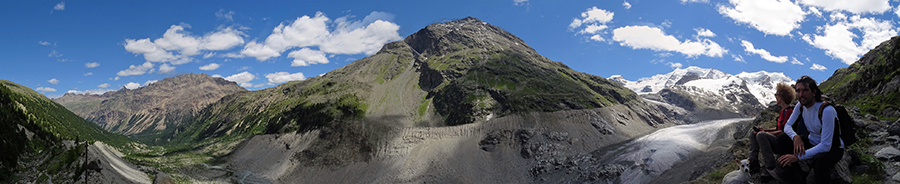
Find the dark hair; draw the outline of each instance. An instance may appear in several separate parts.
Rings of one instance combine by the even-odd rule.
[[[822,91],[819,89],[815,80],[808,76],[805,75],[801,77],[796,81],[796,84],[803,83],[807,84],[807,86],[815,95],[814,99],[817,103],[818,102],[822,101]]]

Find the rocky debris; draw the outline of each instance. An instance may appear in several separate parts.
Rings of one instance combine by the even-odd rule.
[[[887,107],[889,108],[885,108],[882,112],[882,116],[886,118],[891,118],[900,116],[900,111],[892,107]]]
[[[510,142],[509,140],[511,139],[513,134],[511,130],[495,130],[490,132],[478,143],[481,150],[488,151],[488,152],[493,151],[496,147],[496,146],[502,142]]]
[[[608,123],[610,122],[608,122],[600,116],[596,112],[592,111],[591,114],[588,119],[591,125],[595,128],[601,133],[605,135],[613,134],[615,130],[613,126]],[[622,123],[621,120],[620,123]]]
[[[165,173],[160,172],[158,173],[157,174],[155,180],[154,179],[153,184],[174,184],[176,183],[169,175]]]
[[[900,119],[898,119],[898,121],[893,123],[893,125],[889,126],[887,129],[887,134],[891,136],[900,135]]]
[[[897,160],[900,156],[900,150],[890,146],[883,148],[874,155],[877,158],[883,160]]]

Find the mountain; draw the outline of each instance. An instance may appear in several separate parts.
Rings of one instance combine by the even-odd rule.
[[[824,93],[837,102],[853,106],[857,106],[862,114],[871,114],[883,118],[893,119],[900,116],[900,106],[896,105],[900,103],[900,37],[896,36],[888,40],[883,42],[873,49],[868,52],[855,63],[846,68],[841,68],[836,70],[833,75],[826,80],[821,82],[820,87]]]
[[[2,140],[0,146],[0,183],[15,183],[19,180],[28,181],[69,181],[76,178],[82,169],[79,164],[75,164],[84,149],[78,146],[73,147],[74,141],[102,141],[117,147],[123,147],[132,143],[127,137],[111,133],[90,122],[86,121],[55,102],[27,87],[5,80],[0,80],[0,136]]]
[[[127,135],[152,135],[171,127],[176,127],[198,114],[201,110],[209,104],[219,100],[223,96],[230,94],[248,91],[235,83],[203,74],[187,74],[165,79],[133,90],[124,88],[117,91],[112,91],[101,95],[91,94],[78,94],[68,93],[54,100],[85,119],[93,122],[110,131]]]
[[[743,72],[737,75],[733,75],[711,68],[706,69],[693,66],[682,69],[677,69],[672,72],[665,74],[659,74],[652,77],[639,79],[638,81],[629,81],[625,79],[620,75],[613,75],[609,79],[617,82],[636,92],[649,93],[658,92],[667,87],[682,85],[694,86],[715,92],[719,89],[728,86],[740,87],[740,84],[746,82],[746,88],[756,99],[760,105],[767,106],[769,102],[774,101],[775,86],[779,83],[794,84],[793,80],[782,73],[778,72],[772,72],[760,71],[752,73]],[[719,93],[725,96],[728,91],[735,91],[733,90],[725,90],[726,93]],[[703,79],[698,82],[688,83],[699,79]]]

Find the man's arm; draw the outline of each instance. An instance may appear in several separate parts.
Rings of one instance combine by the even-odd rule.
[[[791,114],[784,127],[784,131],[788,136],[792,138],[797,135],[792,128],[792,126],[798,118],[798,117],[801,112],[799,108],[803,105],[798,102],[794,107],[794,108]]]
[[[816,154],[822,153],[829,152],[833,143],[833,139],[835,127],[835,122],[836,113],[835,109],[831,106],[827,106],[823,111],[821,120],[822,122],[822,126],[820,135],[820,143],[806,150],[806,154],[800,157],[800,160],[805,160],[813,158]],[[839,142],[835,144],[840,144]]]

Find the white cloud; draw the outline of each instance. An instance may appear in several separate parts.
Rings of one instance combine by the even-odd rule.
[[[704,3],[708,2],[708,0],[681,0],[682,3],[695,3],[697,2]]]
[[[89,72],[82,75],[87,76],[93,75],[93,73],[91,72]]]
[[[57,4],[56,4],[53,9],[56,10],[65,10],[65,2],[61,2]]]
[[[243,71],[251,69],[253,67],[246,66],[244,66],[240,68],[236,71]]]
[[[303,16],[288,24],[279,24],[263,42],[252,41],[246,44],[240,53],[246,56],[254,57],[258,60],[266,60],[273,57],[280,57],[281,53],[293,48],[318,46],[321,51],[333,54],[373,54],[388,42],[403,39],[398,35],[399,25],[389,22],[393,19],[394,15],[382,12],[372,12],[361,21],[349,21],[350,16],[341,17],[332,21],[321,12],[317,12],[315,17]],[[333,22],[333,30],[329,31],[329,22]]]
[[[691,41],[687,40],[683,42],[673,36],[665,34],[661,29],[647,26],[627,26],[613,30],[613,40],[618,41],[623,46],[628,46],[634,49],[649,49],[657,51],[673,51],[682,53],[690,57],[694,57],[700,55],[704,55],[712,57],[719,57],[728,52],[716,43],[708,39],[697,39]]]
[[[746,63],[742,56],[741,55],[737,55],[731,54],[732,58],[733,56],[734,61],[742,62]]]
[[[39,87],[35,89],[35,91],[46,92],[55,92],[56,90],[57,89],[46,87]]]
[[[810,68],[810,69],[815,70],[823,71],[827,69],[827,68],[821,65],[814,63],[813,63],[811,67]]]
[[[175,67],[174,67],[164,63],[165,64],[160,65],[159,70],[157,70],[161,73],[168,73],[174,70],[175,69],[177,68]]]
[[[328,63],[329,62],[324,52],[320,51],[312,50],[308,48],[302,48],[302,49],[294,51],[288,54],[288,57],[295,58],[292,62],[291,66],[308,66],[312,64]]]
[[[213,74],[215,75],[211,75],[211,77],[220,78],[224,78],[224,77],[218,74]]]
[[[800,22],[804,21],[805,13],[799,5],[793,3],[788,0],[730,0],[730,4],[734,7],[729,7],[721,4],[718,8],[719,13],[731,18],[740,23],[746,23],[766,34],[771,34],[783,36],[789,35],[792,30],[800,27]]]
[[[599,41],[601,42],[606,40],[599,35],[594,35],[589,38],[592,40]]]
[[[800,62],[800,61],[793,57],[792,56],[791,63],[791,64],[802,65],[804,65],[804,63]]]
[[[96,62],[91,62],[93,63],[85,63],[85,67],[88,68],[94,68],[99,66],[100,64]]]
[[[39,44],[42,45],[47,46],[51,44],[50,42],[44,41],[39,41]]]
[[[290,74],[292,73],[284,72],[277,72],[275,73],[270,73],[265,75],[265,76],[268,80],[268,85],[273,85],[290,81],[301,80],[305,80],[306,78],[301,72]]]
[[[223,9],[221,9],[215,13],[215,16],[220,19],[224,19],[228,21],[233,21],[234,19],[233,17],[235,13],[233,12],[235,11],[231,11],[225,12],[225,10]]]
[[[113,80],[117,81],[121,78],[118,76],[114,77],[116,78],[111,78],[111,80]]]
[[[137,75],[143,75],[143,74],[148,72],[148,70],[152,70],[153,66],[154,65],[150,62],[146,62],[141,65],[130,65],[128,69],[117,72],[117,76],[124,77],[124,76]]]
[[[65,93],[82,94],[103,94],[110,91],[116,91],[112,89],[94,89],[92,90],[86,90],[84,91],[70,90]],[[108,85],[107,86],[108,88]]]
[[[826,51],[826,54],[834,58],[840,59],[845,64],[852,64],[868,51],[872,49],[883,41],[888,39],[898,34],[898,30],[894,26],[892,22],[888,20],[880,20],[872,18],[860,18],[860,16],[853,16],[847,21],[839,21],[829,25],[821,26],[817,27],[823,35],[813,35],[807,34],[803,35],[802,39],[811,45]],[[858,43],[853,40],[860,36],[850,30],[859,30],[863,34],[861,42]]]
[[[203,58],[205,59],[208,58],[215,56],[215,53],[211,52],[209,53],[204,54]]]
[[[695,28],[694,30],[696,31],[698,36],[703,37],[714,37],[717,35],[708,29],[702,28]]]
[[[840,12],[834,12],[829,15],[831,21],[846,21],[848,17],[844,14]]]
[[[629,9],[633,6],[631,4],[626,1],[624,1],[622,5],[623,5],[625,9]]]
[[[111,85],[108,83],[104,83],[99,85],[96,87],[103,88],[107,88]]]
[[[159,81],[157,80],[149,80],[145,82],[145,84],[144,82],[142,86],[149,86],[147,85],[152,84]]]
[[[574,29],[579,27],[583,24],[596,23],[603,24],[607,23],[611,21],[615,13],[598,8],[595,6],[587,9],[585,12],[581,12],[581,18],[575,18],[571,24],[570,22],[569,28]]]
[[[46,82],[48,82],[52,84],[58,84],[59,82],[60,81],[54,78],[51,79]]]
[[[900,4],[898,4],[898,6],[894,8],[895,12],[894,12],[899,18],[900,16]]]
[[[879,14],[891,9],[888,0],[798,0],[802,4],[811,6],[822,7],[826,11],[833,11],[837,10],[846,11],[856,14],[869,13]]]
[[[123,86],[127,89],[131,89],[131,90],[139,88],[141,85],[138,83],[132,82],[130,82]]]
[[[232,75],[224,78],[226,80],[235,82],[239,84],[240,86],[245,87],[251,87],[254,85],[253,84],[249,82],[253,80],[257,77],[255,75],[245,71],[244,72]]]
[[[763,49],[756,49],[752,43],[748,41],[744,40],[741,40],[741,45],[746,49],[744,50],[750,53],[759,55],[764,59],[773,62],[779,63],[783,63],[787,61],[789,57],[785,56],[774,56],[770,53],[767,51]]]
[[[191,34],[183,30],[190,25],[182,24],[184,25],[173,25],[164,33],[162,38],[158,38],[152,41],[148,38],[136,40],[134,39],[126,39],[125,47],[127,51],[137,54],[143,54],[146,60],[152,62],[168,62],[174,65],[184,64],[193,61],[192,56],[197,55],[204,50],[224,50],[229,49],[244,43],[243,37],[244,33],[231,27],[208,33],[203,37],[189,35]],[[176,55],[169,51],[174,51],[179,54]]]
[[[808,11],[810,12],[807,12],[815,15],[818,17],[822,17],[823,16],[822,12],[818,10],[819,9],[813,6],[809,6],[808,9],[809,9]]]
[[[682,66],[682,64],[681,63],[677,63],[669,62],[665,64],[669,66],[669,67],[677,69],[677,68],[681,68]]]
[[[212,63],[199,67],[200,71],[201,70],[207,71],[214,70],[220,67],[220,65],[215,63]]]
[[[607,28],[609,27],[605,25],[590,24],[592,25],[589,25],[581,31],[578,33],[585,34],[594,34],[598,32]]]
[[[513,0],[514,4],[514,5],[518,6],[522,6],[527,4],[528,2],[528,0]]]

